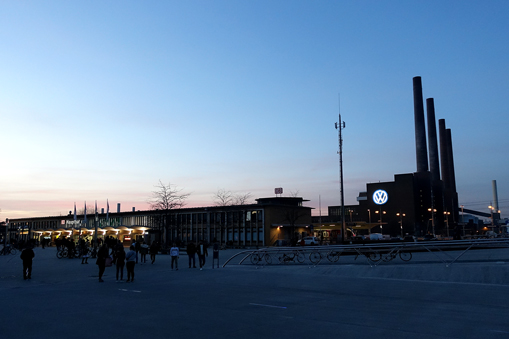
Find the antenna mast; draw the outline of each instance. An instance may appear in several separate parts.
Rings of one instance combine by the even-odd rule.
[[[340,105],[340,97],[338,93],[338,105],[339,119],[339,123],[335,123],[335,128],[338,129],[339,150],[338,155],[339,153],[339,160],[340,180],[340,184],[341,206],[341,239],[343,244],[345,241],[345,233],[346,229],[345,224],[345,213],[344,198],[343,175],[342,145],[343,142],[342,137],[342,129],[346,128],[345,123],[341,118]]]

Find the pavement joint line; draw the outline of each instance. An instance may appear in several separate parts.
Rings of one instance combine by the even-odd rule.
[[[262,304],[253,303],[249,303],[250,305],[257,306],[268,307],[272,308],[287,309],[287,307],[281,306],[272,305]]]
[[[365,279],[370,279],[377,280],[375,279],[386,280],[400,281],[417,282],[427,283],[448,284],[453,284],[474,285],[491,286],[495,286],[508,287],[508,285],[506,284],[485,283],[477,282],[466,282],[435,280],[431,280],[411,279],[399,278],[377,277],[358,277],[356,278]]]

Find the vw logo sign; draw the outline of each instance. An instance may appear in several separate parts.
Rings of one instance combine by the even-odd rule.
[[[388,199],[388,195],[386,191],[384,190],[378,189],[380,190],[376,190],[373,195],[373,199],[374,203],[378,205],[382,205],[386,203]]]

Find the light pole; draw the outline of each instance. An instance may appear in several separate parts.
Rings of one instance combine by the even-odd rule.
[[[406,216],[404,213],[397,213],[396,215],[400,217],[400,222],[401,236],[403,239],[403,217]]]
[[[369,225],[370,225],[369,228],[369,234],[371,234],[371,213],[370,209],[367,210],[368,212],[369,219],[368,217]]]
[[[490,205],[490,206],[487,207],[490,209],[491,217],[491,226],[493,230],[494,227],[494,212],[493,214],[494,207]]]
[[[430,211],[432,215],[431,219],[432,221],[432,231],[434,237],[435,235],[435,220],[434,215],[437,210],[436,209],[428,208],[428,211]]]
[[[447,237],[449,237],[449,216],[451,213],[447,211],[444,211],[444,215],[446,216],[446,220],[444,221],[446,221]]]
[[[464,205],[461,205],[461,209],[462,215],[461,215],[463,230],[463,236],[465,236],[465,228],[464,213]]]
[[[342,142],[343,144],[342,135],[342,129],[346,128],[345,122],[341,120],[341,115],[339,112],[339,122],[335,123],[335,127],[338,131],[339,149],[339,156],[340,178],[340,184],[341,206],[341,220],[342,224],[341,229],[341,234],[342,244],[345,240],[345,212],[344,201],[343,178],[343,172],[342,149]]]
[[[382,211],[380,207],[380,211],[376,210],[378,211],[375,211],[376,214],[380,214],[380,220],[379,218],[380,226],[380,230],[381,234],[383,234],[382,221],[382,214],[386,214],[386,211]]]

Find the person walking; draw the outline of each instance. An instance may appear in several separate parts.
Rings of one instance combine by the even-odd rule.
[[[105,270],[106,264],[106,258],[109,257],[109,251],[107,245],[104,243],[100,248],[99,250],[98,250],[96,263],[99,267],[99,282],[105,282],[102,278],[103,275]]]
[[[175,241],[170,249],[171,263],[171,269],[173,270],[174,263],[175,263],[175,267],[177,271],[178,269],[179,249],[179,247],[177,247]]]
[[[120,281],[124,280],[123,279],[123,272],[125,264],[126,255],[125,251],[123,247],[118,247],[117,245],[115,253],[116,263],[116,280],[118,283],[119,279],[119,272],[120,274]]]
[[[159,245],[157,241],[153,241],[150,247],[150,253],[151,263],[154,264],[156,257],[157,254],[159,250]]]
[[[217,259],[217,268],[219,268],[219,243],[218,243],[216,238],[214,238],[213,242],[213,256],[212,267],[214,270],[214,263]]]
[[[28,244],[22,252],[20,256],[23,262],[23,276],[24,280],[31,279],[32,267],[32,261],[35,256],[35,254],[31,246],[29,245]]]
[[[204,243],[201,239],[197,248],[198,257],[199,261],[200,270],[203,270],[203,266],[205,265],[205,257],[208,256],[207,246]]]
[[[82,264],[88,264],[89,253],[89,250],[86,243],[84,239],[82,239],[80,247],[81,247]]]
[[[135,250],[135,246],[131,245],[129,251],[126,255],[126,261],[127,277],[127,281],[125,282],[133,282],[134,280],[134,270],[136,262],[136,259],[137,255]]]
[[[142,240],[137,240],[134,245],[135,249],[134,247],[136,255],[136,259],[135,260],[137,264],[138,262],[138,253],[139,253],[141,248],[141,244],[140,241]]]
[[[193,264],[193,268],[196,268],[195,259],[196,247],[194,243],[195,242],[189,242],[186,249],[188,255],[189,261],[189,268],[191,268],[191,261]]]
[[[144,240],[140,246],[141,259],[140,262],[142,263],[146,263],[146,257],[149,251],[149,247]]]

